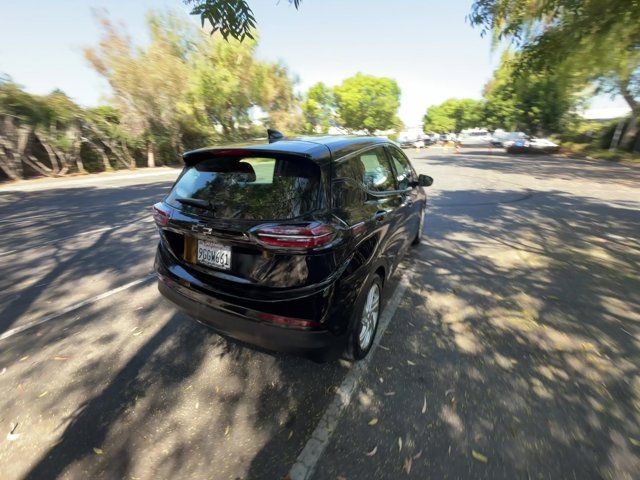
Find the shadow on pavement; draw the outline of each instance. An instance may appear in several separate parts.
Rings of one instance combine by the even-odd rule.
[[[412,271],[409,291],[381,343],[389,349],[378,352],[369,372],[315,475],[314,479],[355,478],[401,478],[409,467],[414,478],[634,478],[640,470],[640,277],[640,244],[638,240],[640,211],[558,192],[537,193],[530,199],[516,203],[500,202],[514,196],[514,191],[487,192],[485,200],[477,190],[441,192],[425,227],[426,238],[407,264]],[[470,197],[483,206],[461,207]],[[368,423],[372,417],[380,420],[374,429]],[[366,456],[375,446],[377,454]]]

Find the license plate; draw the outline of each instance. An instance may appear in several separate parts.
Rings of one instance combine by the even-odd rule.
[[[228,270],[231,268],[231,251],[230,247],[224,246],[210,241],[198,240],[197,251],[197,262],[200,264],[221,269]]]

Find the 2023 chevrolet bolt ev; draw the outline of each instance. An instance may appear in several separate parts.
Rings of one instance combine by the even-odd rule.
[[[224,335],[272,350],[287,351],[323,360],[345,355],[355,359],[364,358],[373,344],[382,307],[384,287],[410,245],[421,241],[427,198],[423,188],[432,184],[432,177],[417,174],[401,149],[388,139],[373,137],[333,137],[282,139],[264,145],[194,150],[183,155],[184,168],[167,197],[152,207],[160,235],[155,263],[160,293],[189,315]]]

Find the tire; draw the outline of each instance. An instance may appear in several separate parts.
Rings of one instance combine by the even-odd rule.
[[[420,218],[418,230],[417,229],[416,235],[412,242],[412,245],[416,246],[420,244],[422,239],[424,227],[425,208],[422,208],[420,212]]]
[[[383,282],[379,275],[376,274],[368,281],[354,310],[354,324],[348,347],[348,356],[355,361],[364,358],[369,352],[373,344],[377,330],[382,307],[382,290]]]

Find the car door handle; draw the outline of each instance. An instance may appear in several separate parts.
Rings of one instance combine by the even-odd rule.
[[[379,210],[375,213],[374,217],[377,222],[381,222],[385,220],[386,217],[388,212],[384,210]]]

